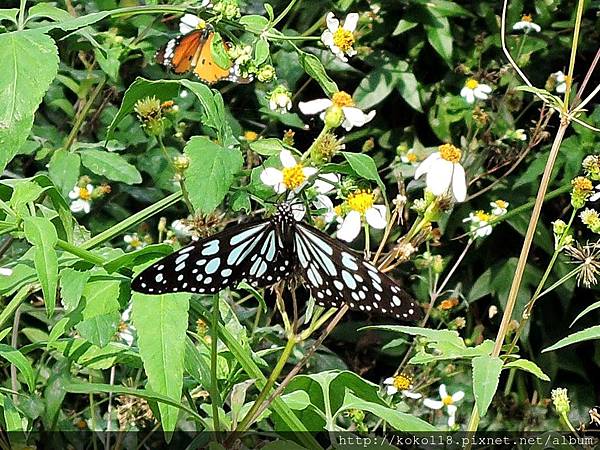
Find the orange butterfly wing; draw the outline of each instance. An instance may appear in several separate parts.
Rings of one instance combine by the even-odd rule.
[[[196,30],[171,40],[167,44],[164,49],[160,51],[157,57],[158,62],[173,70],[177,74],[182,74],[192,70],[199,51],[203,48],[207,39],[203,30]]]
[[[196,76],[206,83],[211,84],[230,77],[230,69],[225,69],[221,67],[214,61],[211,50],[212,41],[214,37],[214,33],[210,33],[206,39],[200,51],[193,71]]]

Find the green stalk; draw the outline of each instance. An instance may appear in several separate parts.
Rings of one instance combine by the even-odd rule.
[[[106,262],[105,259],[89,251],[65,241],[58,239],[56,246],[61,249],[78,257],[84,260],[92,263],[99,266],[103,265]]]
[[[291,0],[286,7],[274,20],[270,26],[270,28],[274,28],[281,20],[283,20],[293,7],[297,1],[298,0]]]
[[[179,201],[182,197],[182,192],[176,192],[135,214],[125,220],[102,232],[82,244],[80,248],[87,250],[96,247],[101,244],[124,232],[131,227],[149,218]]]
[[[296,336],[290,335],[277,363],[275,367],[271,373],[259,395],[248,412],[236,428],[235,432],[241,432],[246,431],[248,427],[253,421],[258,410],[266,399],[289,358],[296,344]]]
[[[566,83],[567,84],[565,92],[563,108],[563,112],[569,112],[569,99],[572,83],[574,72],[575,62],[577,51],[582,19],[584,5],[585,1],[583,0],[578,0],[578,5],[576,14],[574,31],[570,57],[568,73]]]
[[[217,370],[218,356],[218,340],[219,310],[219,295],[215,295],[213,304],[211,334],[211,392],[210,392],[213,417],[213,425],[215,433],[215,439],[218,443],[218,433],[220,429],[219,406],[221,403],[218,386]]]
[[[23,286],[15,295],[11,300],[8,305],[4,308],[0,314],[0,329],[3,329],[4,324],[7,322],[19,307],[28,297],[30,293],[34,291],[33,284],[28,284],[30,285]]]
[[[96,99],[101,92],[106,82],[106,77],[103,77],[94,90],[86,102],[84,106],[78,115],[65,144],[65,150],[69,151],[76,139],[84,120]]]
[[[25,19],[25,14],[26,0],[20,0],[19,14],[18,19],[18,30],[22,30],[24,29]]]

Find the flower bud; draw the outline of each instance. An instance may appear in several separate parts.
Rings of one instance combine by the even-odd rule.
[[[261,82],[269,82],[275,79],[276,79],[276,73],[275,69],[272,65],[266,64],[262,64],[257,70],[257,79]]]
[[[551,395],[554,406],[559,414],[563,416],[568,414],[570,411],[570,402],[567,389],[563,388],[559,388],[552,390]]]
[[[331,128],[335,128],[339,127],[342,123],[344,119],[344,114],[342,108],[335,105],[331,105],[326,111],[324,120],[327,127]]]

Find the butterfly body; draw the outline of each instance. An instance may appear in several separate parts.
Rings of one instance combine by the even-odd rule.
[[[162,259],[139,274],[132,282],[132,290],[150,294],[159,294],[182,291],[203,294],[211,294],[244,281],[257,288],[269,286],[293,275],[301,275],[317,304],[327,307],[339,307],[346,304],[353,310],[379,313],[403,320],[417,320],[422,317],[422,311],[409,294],[373,265],[340,242],[311,226],[294,218],[293,207],[290,203],[283,203],[278,206],[277,213],[268,219],[235,226],[213,236],[198,241]]]
[[[202,29],[195,29],[170,40],[166,45],[157,52],[156,57],[157,62],[179,75],[191,72],[203,82],[210,84],[223,80],[233,81],[239,83],[246,83],[252,80],[237,75],[236,67],[224,68],[218,65],[212,56],[212,45],[216,34],[210,25]],[[223,43],[227,50],[229,43]]]

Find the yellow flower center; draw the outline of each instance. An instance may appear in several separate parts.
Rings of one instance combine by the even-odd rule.
[[[399,390],[406,390],[410,388],[412,383],[412,379],[404,374],[401,374],[394,377],[393,384],[394,387]]]
[[[353,44],[354,44],[355,40],[354,36],[352,32],[341,27],[333,33],[333,43],[340,49],[344,52],[346,52],[351,49]]]
[[[333,94],[332,99],[333,104],[338,107],[352,106],[355,104],[354,103],[351,96],[347,93],[343,91],[340,91]]]
[[[333,210],[336,215],[336,216],[341,217],[343,214],[342,205],[338,205],[333,208]]]
[[[127,330],[128,326],[124,321],[120,321],[120,322],[118,326],[118,332],[122,333],[123,332]]]
[[[141,247],[142,243],[138,236],[133,236],[130,242],[129,243],[130,246],[135,249],[136,248]]]
[[[88,190],[87,187],[83,187],[85,188],[80,188],[79,194],[79,198],[87,201],[91,199],[91,194]]]
[[[453,404],[453,400],[451,396],[449,394],[442,399],[442,403],[446,406]]]
[[[469,79],[465,84],[465,86],[469,89],[473,90],[479,86],[479,82],[477,80],[473,79]]]
[[[347,199],[347,204],[350,209],[359,212],[362,216],[369,209],[373,206],[375,200],[375,196],[372,192],[364,190],[360,190],[356,192],[349,195]]]
[[[306,177],[303,171],[303,166],[300,164],[296,164],[295,166],[288,168],[283,168],[283,183],[290,189],[294,189],[298,187],[305,181]]]
[[[256,132],[248,130],[250,131],[244,131],[244,139],[248,142],[253,142],[257,140],[258,136],[258,135]]]
[[[592,182],[588,178],[580,176],[572,180],[573,191],[577,193],[584,194],[591,192],[593,188]]]
[[[417,161],[418,159],[417,155],[413,152],[408,152],[406,155],[407,160],[411,163],[413,163]]]
[[[197,29],[202,30],[206,28],[206,22],[202,19],[201,18],[198,22],[198,24],[196,26]]]
[[[521,21],[526,22],[532,22],[532,16],[530,14],[526,14],[522,16]]]
[[[451,144],[444,144],[439,147],[440,156],[445,160],[449,161],[453,163],[459,163],[461,156],[461,152],[458,148]]]
[[[482,210],[478,210],[480,211],[475,212],[475,216],[481,221],[485,222],[489,222],[491,218],[491,215],[486,213]]]
[[[508,207],[508,203],[506,201],[499,199],[494,202],[497,207],[500,208],[504,209]]]

